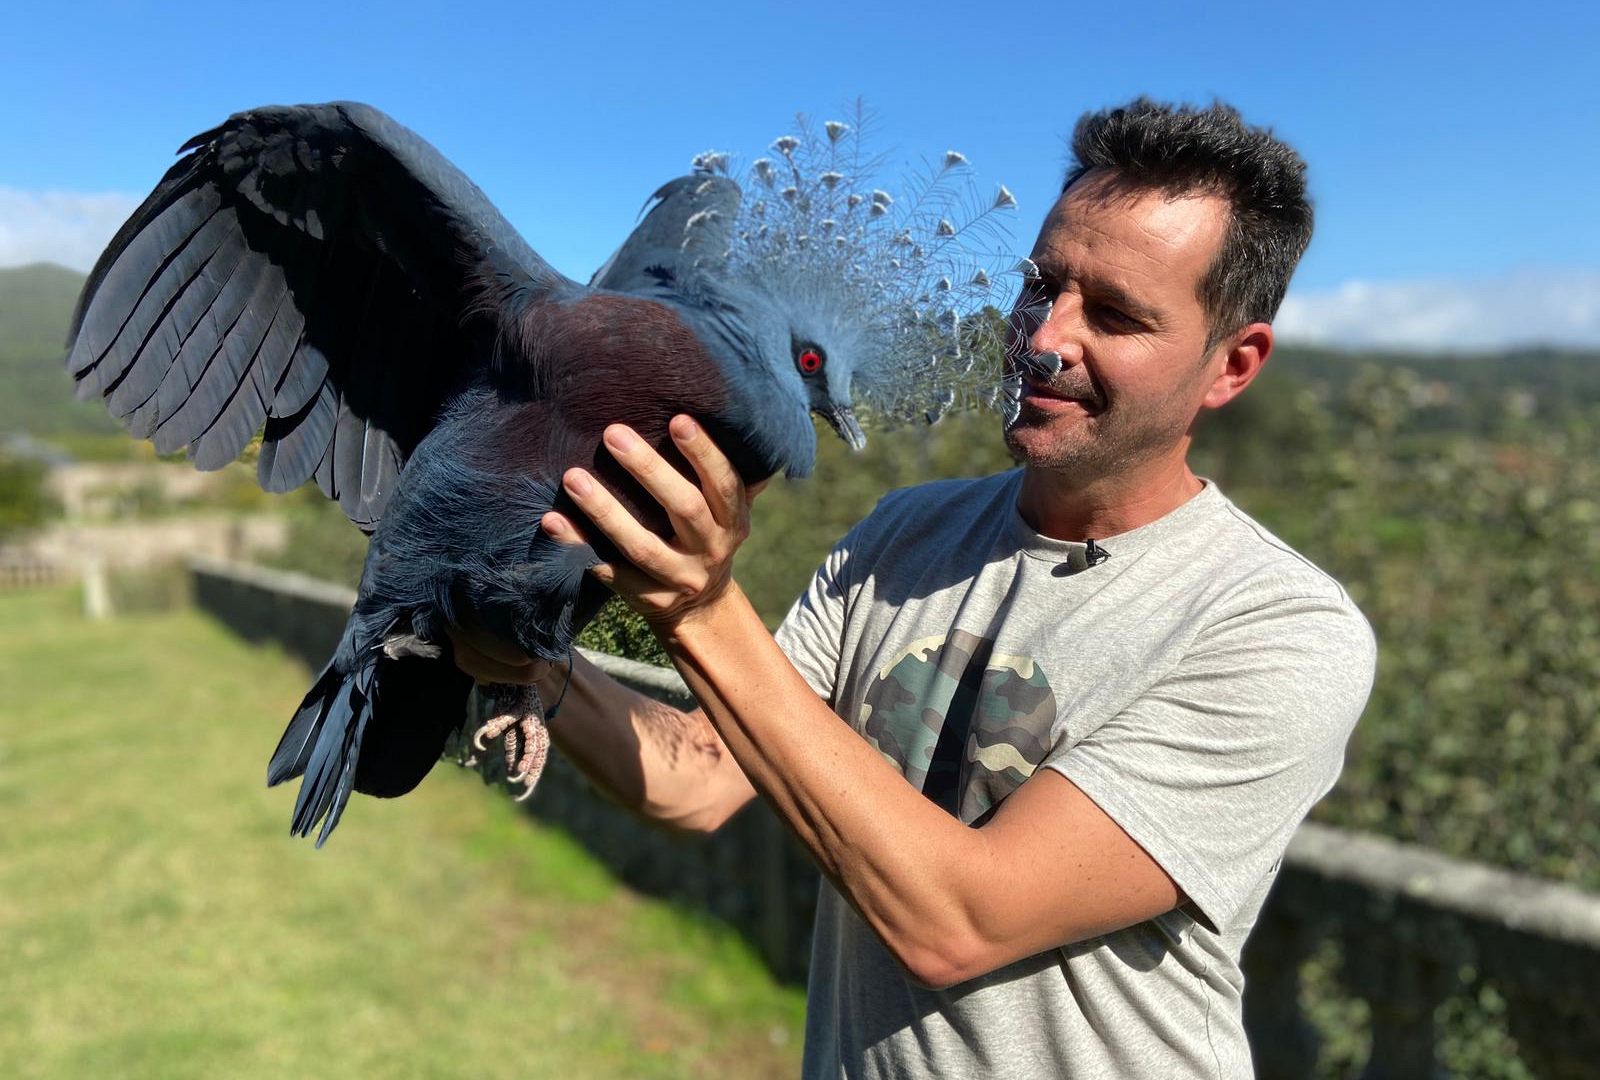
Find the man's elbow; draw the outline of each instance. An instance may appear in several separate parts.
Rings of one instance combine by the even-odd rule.
[[[952,936],[941,940],[909,941],[886,944],[890,952],[912,981],[922,988],[941,991],[986,974],[1001,965],[993,951],[976,938]]]
[[[988,975],[1037,951],[1042,951],[1000,928],[971,918],[957,918],[941,925],[921,927],[915,932],[902,935],[880,935],[880,939],[911,980],[926,989],[941,990]],[[1090,938],[1091,934],[1086,927],[1082,933],[1062,941],[1061,945]]]
[[[732,792],[723,797],[698,801],[692,804],[673,806],[648,806],[641,808],[642,815],[676,832],[694,835],[709,835],[718,831],[753,799],[754,792]]]
[[[733,815],[729,813],[711,809],[699,809],[676,815],[647,815],[673,832],[691,835],[710,835],[716,833]]]

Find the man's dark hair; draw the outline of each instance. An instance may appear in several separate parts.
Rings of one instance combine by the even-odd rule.
[[[1236,109],[1218,101],[1206,108],[1174,106],[1141,97],[1126,105],[1086,114],[1078,121],[1071,142],[1072,159],[1062,188],[1063,193],[1092,168],[1112,172],[1113,183],[1136,190],[1153,189],[1174,197],[1200,193],[1221,196],[1231,207],[1231,219],[1220,250],[1199,284],[1199,298],[1210,321],[1207,351],[1233,331],[1254,321],[1271,322],[1278,310],[1295,267],[1310,241],[1314,216],[1305,188],[1306,165],[1297,152],[1263,128],[1247,126]]]

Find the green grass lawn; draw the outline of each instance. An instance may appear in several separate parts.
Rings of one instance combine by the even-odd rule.
[[[71,590],[0,594],[0,1072],[7,1078],[560,1077],[780,1076],[797,1072],[803,995],[775,985],[736,936],[693,915],[632,895],[562,834],[536,825],[476,778],[442,765],[412,796],[383,802],[358,797],[323,852],[286,834],[294,787],[264,788],[264,764],[308,679],[304,670],[277,652],[254,649],[193,612],[131,616],[96,624],[83,620]]]

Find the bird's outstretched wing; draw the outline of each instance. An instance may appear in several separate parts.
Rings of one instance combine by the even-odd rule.
[[[488,356],[492,327],[470,318],[473,284],[488,276],[533,297],[582,290],[538,257],[475,185],[423,139],[375,109],[354,103],[248,110],[184,144],[183,155],[115,237],[90,274],[73,320],[67,363],[82,396],[101,395],[113,414],[162,453],[186,447],[198,468],[215,469],[235,459],[265,423],[258,468],[262,488],[285,492],[313,477],[354,523],[369,531],[378,524],[407,455],[430,429],[445,398]]]

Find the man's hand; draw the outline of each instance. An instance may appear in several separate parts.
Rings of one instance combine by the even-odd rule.
[[[447,632],[452,641],[455,665],[480,684],[501,684],[532,685],[545,677],[551,666],[548,662],[536,660],[512,645],[475,627],[466,628],[447,626]]]
[[[548,729],[564,753],[620,804],[654,820],[687,830],[712,831],[754,796],[754,790],[719,735],[699,709],[685,714],[614,682],[575,651],[570,680],[562,665],[539,661],[469,621],[465,625],[448,627],[457,666],[480,683],[540,684],[541,693],[562,694],[565,705]],[[626,427],[615,426],[606,432],[607,449],[667,508],[678,535],[671,544],[646,531],[587,471],[571,469],[564,480],[579,506],[626,556],[654,569],[650,573],[624,563],[593,568],[596,575],[662,630],[712,597],[729,591],[732,555],[748,532],[749,503],[761,484],[746,488],[725,456],[688,416],[677,416],[670,426],[672,437],[698,472],[704,494]],[[584,543],[585,535],[566,515],[549,513],[541,524],[557,542]]]
[[[601,563],[590,570],[658,630],[669,630],[725,593],[732,580],[733,555],[749,533],[749,506],[765,482],[747,488],[728,459],[693,418],[679,414],[669,424],[671,439],[695,469],[701,485],[697,487],[628,427],[619,424],[608,427],[603,436],[606,449],[665,508],[676,535],[669,541],[644,528],[592,475],[580,468],[568,470],[563,479],[565,490],[590,521],[619,549],[626,564]],[[566,516],[552,511],[541,520],[546,533],[562,543],[587,542],[583,531]]]

